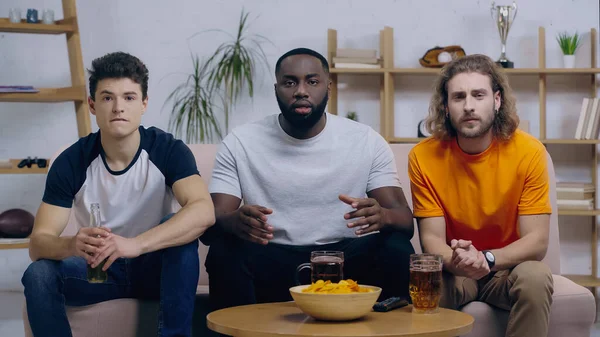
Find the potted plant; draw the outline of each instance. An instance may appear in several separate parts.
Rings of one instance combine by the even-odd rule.
[[[558,33],[557,40],[559,45],[563,53],[563,60],[565,68],[574,68],[575,60],[575,53],[581,43],[581,38],[576,31],[575,35],[570,35],[566,32]]]
[[[208,81],[211,91],[217,90],[223,94],[223,109],[225,120],[225,132],[227,135],[229,128],[229,115],[233,106],[235,106],[241,95],[245,85],[249,97],[252,98],[254,93],[254,82],[258,63],[265,65],[268,70],[269,66],[262,44],[270,41],[262,35],[248,33],[248,13],[242,9],[237,29],[236,35],[234,36],[219,29],[213,30],[227,34],[231,39],[230,41],[223,43],[217,48],[207,62],[211,67]]]
[[[262,43],[270,41],[262,36],[248,33],[248,13],[242,10],[235,35],[228,34],[219,29],[207,30],[222,32],[228,35],[231,39],[218,46],[208,59],[202,61],[196,56],[192,55],[194,70],[188,77],[187,81],[176,88],[166,100],[174,102],[171,113],[170,127],[178,138],[185,128],[187,143],[212,141],[216,135],[221,139],[223,135],[214,111],[220,110],[224,113],[225,135],[229,130],[229,115],[232,109],[244,92],[253,98],[257,69],[257,65],[263,64],[268,68],[268,62],[262,47]],[[190,37],[190,39],[199,34],[205,32],[200,32]]]
[[[185,130],[185,140],[187,144],[196,143],[212,142],[215,134],[220,138],[223,138],[215,116],[215,111],[218,107],[215,105],[214,101],[217,96],[210,91],[210,87],[208,83],[209,73],[209,64],[200,60],[198,56],[192,54],[193,72],[187,76],[187,81],[179,85],[167,98],[164,104],[172,102],[171,115],[169,122],[169,129],[173,131],[179,139]]]
[[[357,113],[352,111],[347,113],[347,118],[352,120],[354,121],[358,121]]]

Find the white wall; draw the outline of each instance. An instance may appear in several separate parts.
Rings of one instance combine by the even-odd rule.
[[[167,128],[168,108],[161,111],[165,98],[191,69],[187,39],[195,33],[208,29],[218,28],[234,32],[242,5],[249,10],[253,19],[251,31],[266,36],[275,44],[265,46],[271,68],[260,77],[254,100],[244,99],[232,116],[232,127],[278,112],[272,88],[274,63],[280,55],[291,48],[305,46],[326,54],[327,28],[338,29],[338,47],[378,48],[378,31],[387,25],[394,28],[395,62],[396,67],[417,67],[419,59],[427,49],[437,45],[459,44],[469,53],[483,53],[497,59],[500,52],[498,32],[490,16],[489,1],[465,0],[392,1],[308,0],[300,2],[265,0],[242,1],[238,0],[174,0],[170,1],[107,0],[105,1],[77,1],[84,63],[87,68],[93,59],[109,52],[120,50],[132,53],[141,58],[150,69],[149,109],[143,120],[144,124]],[[536,67],[538,58],[537,45],[538,26],[546,26],[547,67],[560,67],[562,58],[554,37],[560,30],[579,31],[587,38],[577,57],[577,66],[589,66],[589,29],[598,27],[598,1],[592,0],[518,1],[519,11],[508,39],[508,55],[518,67]],[[0,103],[0,158],[48,157],[62,145],[74,142],[77,136],[72,103],[44,104]],[[0,85],[25,84],[43,87],[70,86],[70,77],[64,36],[41,36],[1,33],[0,38]],[[573,134],[582,97],[588,94],[589,78],[584,76],[555,76],[548,79],[548,137],[569,137]],[[395,131],[397,136],[415,136],[417,122],[425,116],[433,76],[396,77],[396,118]],[[379,78],[372,76],[339,76],[346,85],[340,92],[339,112],[344,116],[348,110],[357,110],[360,120],[379,130]],[[569,273],[588,273],[590,269],[590,218],[562,218],[563,271]],[[43,193],[44,175],[2,175],[0,181],[0,211],[18,206],[35,213]],[[537,77],[520,75],[511,82],[517,92],[519,114],[532,122],[532,133],[538,135]],[[571,154],[580,159],[591,151],[585,146],[578,148],[553,146],[551,150],[556,162],[559,178],[585,180],[590,176],[584,163],[571,163]],[[24,13],[28,7],[53,9],[61,19],[61,2],[57,0],[2,0],[0,4],[0,16],[7,16],[9,8],[19,6]],[[208,33],[188,41],[192,51],[206,56],[226,38],[224,34]],[[510,4],[508,0],[497,4]]]

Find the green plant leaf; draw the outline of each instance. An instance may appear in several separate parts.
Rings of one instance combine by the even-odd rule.
[[[200,34],[211,32],[217,32],[225,34],[229,40],[220,44],[216,49],[205,61],[201,61],[197,55],[192,55],[193,71],[188,77],[187,82],[180,84],[167,98],[164,104],[172,103],[169,127],[178,137],[185,133],[187,143],[196,142],[212,141],[215,135],[222,139],[222,135],[216,115],[216,111],[221,110],[224,116],[225,132],[229,130],[229,114],[245,92],[253,99],[255,86],[254,81],[258,64],[263,65],[268,69],[270,68],[262,44],[271,43],[265,36],[248,33],[249,21],[249,13],[242,9],[239,19],[235,35],[226,32],[220,29],[212,29],[194,34],[188,40]]]
[[[576,51],[581,44],[581,38],[576,31],[572,36],[565,32],[558,33],[556,38],[559,45],[564,55],[574,55]]]
[[[217,108],[213,102],[212,92],[205,88],[208,68],[208,64],[201,62],[198,56],[192,55],[193,72],[188,77],[186,82],[179,85],[176,88],[166,99],[165,104],[172,102],[171,115],[169,122],[169,129],[174,131],[176,137],[181,138],[184,132],[186,143],[207,142],[213,141],[215,133],[221,139],[221,132],[218,124],[214,116],[214,110]]]
[[[262,47],[263,43],[270,42],[267,38],[261,35],[251,35],[248,33],[249,21],[249,13],[242,9],[239,20],[236,33],[235,38],[228,42],[222,43],[209,58],[208,62],[211,66],[208,82],[211,91],[220,90],[225,93],[225,101],[224,105],[225,119],[225,126],[226,132],[229,128],[229,115],[231,108],[235,106],[245,91],[251,99],[254,95],[254,80],[256,73],[257,60],[269,70],[267,58]]]

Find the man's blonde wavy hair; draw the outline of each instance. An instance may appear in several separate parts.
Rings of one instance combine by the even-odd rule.
[[[485,75],[489,76],[493,93],[500,92],[501,102],[500,108],[495,116],[492,128],[495,137],[502,140],[508,140],[517,128],[519,124],[519,119],[516,108],[516,100],[509,85],[508,80],[506,75],[494,61],[485,55],[473,54],[452,61],[443,67],[440,75],[436,80],[434,88],[435,92],[430,102],[429,109],[429,114],[426,120],[426,126],[428,131],[437,139],[447,140],[457,136],[456,130],[452,125],[449,117],[446,116],[448,97],[448,91],[447,86],[449,81],[456,75],[462,73],[476,72]]]

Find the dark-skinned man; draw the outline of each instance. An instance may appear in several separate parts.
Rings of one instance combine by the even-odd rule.
[[[239,305],[291,300],[289,288],[295,285],[296,269],[301,263],[308,262],[312,251],[328,250],[341,251],[345,254],[344,276],[360,283],[380,286],[384,289],[380,299],[396,296],[408,297],[409,255],[415,252],[410,242],[413,232],[413,218],[400,185],[393,154],[387,142],[369,126],[325,112],[331,85],[327,60],[317,52],[302,47],[285,53],[277,62],[275,92],[281,112],[234,129],[223,141],[219,148],[209,189],[215,206],[216,225],[200,239],[210,246],[206,266],[209,277],[212,310]],[[307,271],[302,283],[310,283]]]

